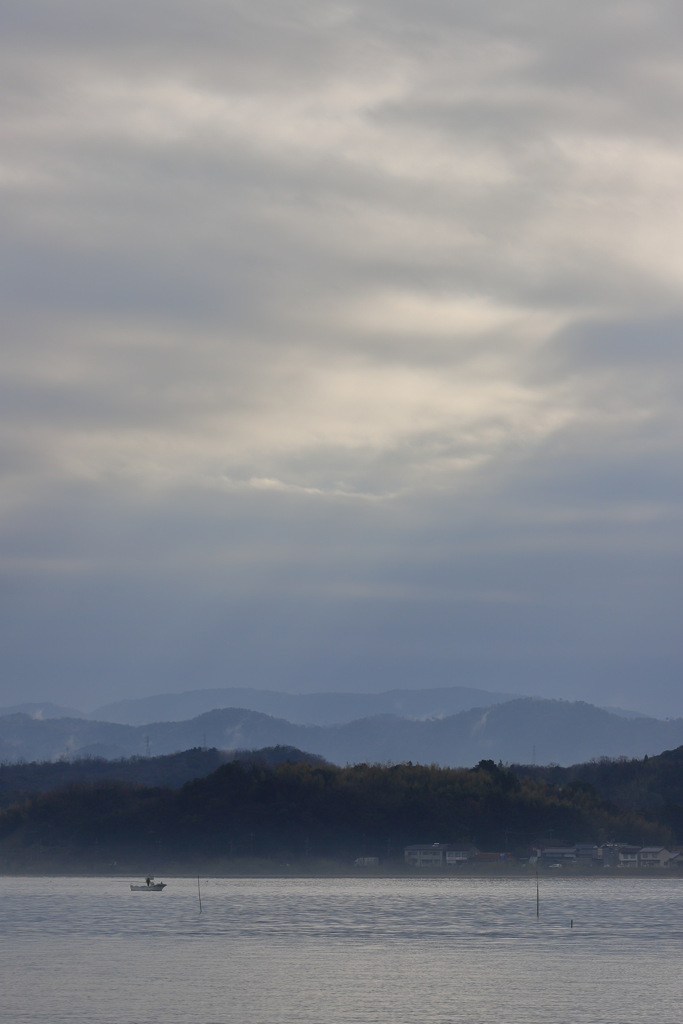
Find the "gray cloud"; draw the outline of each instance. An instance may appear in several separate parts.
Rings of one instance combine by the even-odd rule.
[[[544,4],[534,0],[503,9],[469,2],[276,3],[121,3],[112,7],[27,0],[5,4],[0,42],[4,158],[0,167],[0,256],[3,264],[0,495],[7,703],[30,698],[95,705],[115,696],[223,682],[278,687],[374,687],[456,682],[627,704],[649,707],[680,714],[680,653],[673,611],[680,597],[681,298],[680,186],[683,158],[679,137],[681,13],[673,3]]]

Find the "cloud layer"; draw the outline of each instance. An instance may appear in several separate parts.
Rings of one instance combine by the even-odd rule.
[[[51,697],[89,707],[119,696],[225,683],[299,689],[459,683],[625,704],[664,714],[683,714],[678,608],[681,595],[681,346],[683,255],[683,145],[680,141],[682,13],[674,2],[520,2],[502,8],[468,2],[316,3],[298,0],[88,3],[8,0],[2,14],[0,77],[4,109],[0,174],[3,280],[1,513],[6,701]]]

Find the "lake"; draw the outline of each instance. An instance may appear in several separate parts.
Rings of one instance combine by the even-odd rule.
[[[351,879],[201,879],[202,914],[199,909],[196,879],[168,879],[163,893],[131,893],[128,878],[0,878],[1,1023],[16,1024],[354,1024],[652,1024],[674,1024],[681,1019],[683,943],[683,879],[676,877],[540,878],[540,915],[537,919],[535,878]]]

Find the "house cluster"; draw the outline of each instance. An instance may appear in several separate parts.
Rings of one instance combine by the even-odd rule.
[[[679,851],[671,850],[661,846],[636,846],[623,843],[610,843],[601,845],[583,844],[575,844],[571,846],[551,846],[534,848],[530,860],[541,865],[558,867],[575,863],[593,864],[594,866],[613,867],[662,867],[683,866],[683,854]]]
[[[406,864],[417,868],[454,867],[470,861],[503,861],[511,859],[509,855],[502,853],[481,853],[475,846],[460,846],[443,843],[436,843],[432,844],[414,844],[404,848],[404,859]]]
[[[578,843],[570,846],[540,846],[531,848],[528,859],[530,863],[549,868],[577,865],[596,867],[651,867],[658,868],[683,867],[683,853],[660,846],[634,846],[623,843],[595,844]],[[476,847],[441,843],[409,845],[404,848],[404,859],[406,864],[416,868],[449,868],[467,863],[498,862],[511,862],[519,859],[508,853],[482,853]]]

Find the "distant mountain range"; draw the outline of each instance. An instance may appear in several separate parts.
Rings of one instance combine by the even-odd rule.
[[[137,725],[72,718],[39,718],[20,713],[0,716],[0,760],[7,762],[95,756],[107,758],[168,754],[196,747],[215,747],[221,750],[250,749],[287,744],[319,755],[336,764],[407,762],[466,768],[485,758],[507,763],[567,765],[600,757],[641,757],[683,745],[683,719],[627,718],[583,702],[520,698],[432,718],[411,719],[393,714],[376,714],[337,724],[306,725],[245,708],[225,708],[209,711],[185,721],[158,721]],[[441,691],[390,691],[393,695],[370,695],[367,699],[405,699],[414,711],[418,706],[405,695],[431,694],[431,706],[441,708],[456,695]]]
[[[34,703],[36,702],[29,702],[0,708],[0,716],[20,713],[29,715],[36,718],[83,718],[88,717],[82,712],[73,708],[65,707],[48,702]]]
[[[319,692],[298,694],[242,687],[202,689],[120,701],[101,706],[90,714],[48,702],[21,704],[9,707],[0,707],[0,716],[24,713],[36,718],[79,718],[130,725],[142,725],[153,722],[189,720],[210,711],[227,708],[242,708],[285,719],[293,724],[310,725],[326,725],[341,724],[376,715],[389,714],[415,720],[446,717],[474,708],[483,708],[528,696],[459,686],[423,689],[396,689],[374,693],[342,692]],[[611,707],[608,712],[630,718],[647,717],[637,712]]]
[[[438,718],[456,714],[474,707],[486,707],[517,698],[522,695],[483,690],[468,687],[454,686],[428,689],[395,689],[377,693],[321,692],[298,694],[248,688],[226,688],[206,689],[121,701],[103,706],[95,710],[90,717],[97,720],[138,726],[150,722],[186,720],[217,709],[242,708],[285,719],[291,723],[305,725],[332,725],[383,714],[390,714],[409,719]]]

